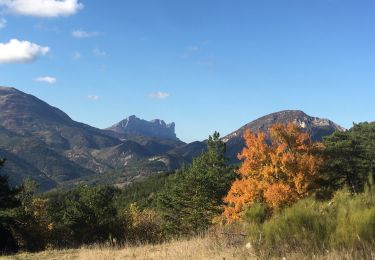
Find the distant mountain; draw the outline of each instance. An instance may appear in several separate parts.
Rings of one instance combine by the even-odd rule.
[[[162,171],[167,170],[172,167],[149,159],[185,144],[177,139],[174,133],[174,125],[170,125],[170,139],[147,137],[141,137],[143,133],[148,134],[149,128],[142,132],[142,128],[137,132],[137,136],[132,136],[134,132],[128,131],[126,139],[121,139],[113,135],[111,131],[101,130],[72,120],[67,114],[37,98],[13,88],[0,87],[0,158],[4,156],[8,160],[1,172],[9,175],[11,183],[18,184],[27,176],[41,184],[41,190],[46,190],[72,181],[90,177],[114,171],[124,177],[139,174],[149,174],[153,171]],[[160,129],[169,128],[162,120],[149,123],[151,124],[160,125]],[[129,125],[141,127],[143,120],[135,120],[142,123],[135,123],[130,118]],[[135,165],[148,165],[139,171],[133,167]]]
[[[13,88],[0,87],[0,158],[6,158],[7,162],[0,172],[9,176],[11,184],[20,184],[26,177],[37,181],[40,185],[40,190],[45,191],[57,187],[73,187],[80,183],[94,184],[103,183],[123,186],[138,178],[159,172],[171,171],[191,162],[193,158],[198,156],[208,148],[206,142],[196,142],[185,144],[176,137],[174,123],[168,124],[161,120],[146,121],[133,116],[126,119],[108,129],[102,130],[72,120],[67,114],[37,98]],[[269,126],[276,123],[296,123],[311,134],[314,140],[321,140],[322,136],[345,129],[328,120],[311,117],[300,111],[282,111],[258,119],[223,138],[227,145],[227,151],[232,162],[236,162],[236,156],[244,146],[242,135],[247,127],[253,131],[268,131]]]
[[[243,126],[242,127],[226,136],[222,139],[227,145],[227,153],[233,162],[237,161],[237,155],[243,148],[245,144],[244,143],[243,136],[247,128],[254,132],[269,132],[269,127],[274,124],[283,124],[294,123],[301,127],[305,131],[309,133],[314,141],[321,141],[323,137],[331,134],[336,131],[345,131],[345,128],[342,127],[327,119],[323,119],[316,117],[312,117],[299,110],[287,110],[270,114],[257,119]]]
[[[163,120],[157,119],[151,121],[147,121],[139,118],[133,115],[106,129],[122,135],[129,136],[140,136],[161,138],[165,139],[178,140],[175,133],[175,123],[166,124]]]

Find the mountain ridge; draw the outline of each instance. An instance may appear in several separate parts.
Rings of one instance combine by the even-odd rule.
[[[23,178],[29,176],[43,184],[42,190],[57,186],[65,182],[84,177],[100,174],[111,171],[116,171],[125,176],[133,175],[134,170],[128,168],[132,165],[139,164],[145,161],[149,164],[148,158],[159,154],[163,151],[173,149],[183,142],[176,140],[170,140],[166,141],[153,138],[142,138],[129,136],[125,141],[109,134],[109,132],[73,120],[65,113],[57,108],[50,105],[34,96],[27,94],[14,88],[0,87],[0,156],[9,158],[4,170],[10,177],[10,181],[14,184],[20,183]],[[169,169],[169,165],[164,165],[159,162],[155,162],[159,170]],[[150,174],[149,170],[145,169],[138,174]],[[31,174],[29,165],[33,167],[35,174]],[[149,144],[138,144],[142,142]]]
[[[308,132],[311,136],[312,140],[317,141],[321,141],[323,136],[329,135],[336,131],[345,131],[346,129],[328,119],[310,116],[300,110],[284,110],[263,116],[244,125],[235,131],[223,137],[222,139],[227,145],[228,156],[230,157],[232,162],[237,162],[237,155],[245,145],[243,138],[246,129],[250,129],[251,131],[256,133],[260,131],[268,133],[270,126],[274,124],[282,124],[295,123],[304,131]]]
[[[49,190],[53,188],[81,183],[110,183],[122,186],[137,178],[160,172],[171,171],[191,162],[194,157],[198,156],[207,149],[207,143],[198,141],[187,144],[179,140],[175,133],[175,123],[167,124],[161,119],[148,121],[132,116],[116,124],[121,128],[117,132],[107,129],[99,129],[73,120],[64,112],[33,96],[13,88],[0,87],[0,157],[8,157],[8,162],[2,172],[9,175],[12,184],[20,184],[25,177],[29,177],[41,184],[41,191]],[[302,111],[294,110],[287,110],[274,113],[254,120],[223,138],[227,145],[227,154],[233,163],[237,162],[237,155],[245,145],[242,136],[245,129],[249,128],[253,131],[266,131],[271,124],[294,122],[298,124],[311,134],[317,140],[336,131],[342,131],[343,128],[329,120],[309,116]]]

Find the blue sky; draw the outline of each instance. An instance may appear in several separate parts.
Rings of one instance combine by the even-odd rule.
[[[310,115],[328,118],[346,127],[350,127],[352,122],[373,121],[375,108],[375,1],[333,0],[192,0],[188,1],[164,0],[114,0],[110,1],[96,0],[48,0],[44,2],[40,0],[0,0],[0,85],[12,86],[38,97],[68,113],[74,119],[101,128],[107,127],[132,114],[148,120],[160,118],[168,122],[176,122],[177,135],[184,141],[202,140],[217,129],[223,136],[262,115],[286,109],[301,109]]]

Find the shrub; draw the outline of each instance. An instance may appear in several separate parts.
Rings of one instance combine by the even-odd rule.
[[[163,241],[164,235],[162,231],[161,219],[155,211],[148,209],[140,210],[136,204],[131,204],[127,210],[123,212],[122,217],[123,219],[127,220],[128,226],[125,227],[127,231],[125,238],[127,242],[132,244],[136,244],[153,243],[151,244],[159,243]]]
[[[293,251],[300,251],[312,253],[321,253],[325,250],[333,250],[360,249],[363,251],[375,243],[375,199],[374,192],[370,191],[357,195],[353,195],[347,190],[341,190],[336,193],[331,201],[317,201],[312,198],[303,199],[290,207],[278,212],[274,212],[274,215],[264,222],[265,210],[261,205],[257,204],[253,207],[248,209],[246,215],[247,227],[249,234],[249,240],[258,252],[281,256]]]
[[[368,192],[352,196],[346,189],[337,193],[334,199],[337,208],[336,219],[337,224],[336,229],[331,238],[331,246],[341,248],[343,247],[348,248],[361,246],[365,243],[370,243],[374,241],[375,237],[375,200],[372,192]]]
[[[291,207],[286,209],[264,224],[263,229],[265,243],[270,246],[277,244],[285,247],[286,248],[311,248],[312,250],[325,248],[328,241],[330,233],[334,230],[334,224],[331,220],[328,208],[324,207],[323,203],[318,203],[311,199],[305,199]]]
[[[76,189],[63,194],[57,194],[49,198],[48,209],[48,213],[53,227],[50,241],[54,246],[61,247],[75,247],[83,245],[106,242],[110,237],[115,238],[119,241],[123,233],[118,218],[118,211],[114,204],[114,200],[119,191],[116,188],[101,186],[95,187],[81,186]]]
[[[255,203],[255,204],[250,207],[250,208],[246,210],[245,215],[245,220],[249,223],[261,224],[269,217],[271,212],[270,211],[269,207],[265,204],[261,203]]]

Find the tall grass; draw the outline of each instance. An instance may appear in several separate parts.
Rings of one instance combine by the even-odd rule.
[[[355,196],[351,196],[347,191],[340,191],[334,198],[338,205],[336,209],[336,227],[330,241],[332,246],[336,247],[346,247],[344,248],[353,247],[361,247],[365,243],[374,242],[375,238],[375,198],[372,193],[368,192]]]
[[[269,251],[263,250],[256,252],[251,248],[247,247],[243,244],[224,243],[210,236],[201,236],[186,240],[175,240],[157,245],[124,246],[119,248],[100,246],[70,250],[55,250],[36,253],[24,253],[12,256],[4,257],[0,257],[0,259],[13,260],[13,259],[24,260],[54,260],[67,259],[89,260],[126,259],[166,259],[170,260],[197,259],[221,260],[238,259],[250,260],[255,259],[281,259],[284,257],[289,260],[320,259],[334,260],[339,259],[355,260],[362,259],[375,259],[375,249],[370,247],[365,248],[365,254],[360,250],[351,249],[326,251],[317,253],[308,252],[305,248],[298,248],[293,252],[287,252],[279,257],[270,255]]]
[[[151,245],[149,244],[137,246],[125,246],[120,248],[102,247],[97,247],[85,248],[74,250],[49,251],[33,254],[25,253],[3,259],[35,260],[54,259],[58,260],[63,259],[98,260],[117,259],[172,259],[170,260],[192,259],[256,259],[256,257],[251,255],[249,251],[245,247],[223,246],[216,243],[209,237],[206,236],[202,237],[197,237],[187,240],[175,240],[157,245]]]

